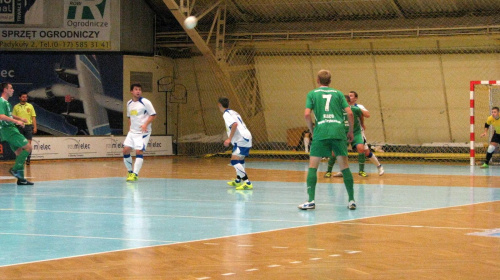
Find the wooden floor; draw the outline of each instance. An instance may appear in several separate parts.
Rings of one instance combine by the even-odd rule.
[[[452,206],[426,208],[423,200],[421,210],[387,215],[377,212],[368,218],[342,220],[239,235],[148,247],[4,266],[0,266],[0,279],[479,279],[500,279],[500,177],[497,172],[468,174],[469,167],[463,165],[464,174],[440,174],[440,165],[424,167],[436,172],[408,172],[394,173],[388,165],[385,176],[377,176],[374,172],[365,178],[354,175],[356,185],[362,185],[366,192],[370,188],[388,189],[395,192],[394,202],[397,206],[399,196],[412,201],[406,192],[414,187],[420,192],[429,192],[429,200],[434,199],[432,190],[442,187],[452,187],[458,190],[470,190],[465,196],[472,196],[478,191],[486,192],[489,201],[477,202],[474,198],[466,197],[470,203]],[[209,180],[227,180],[234,176],[234,170],[228,165],[229,159],[200,159],[180,157],[146,158],[139,178],[163,178]],[[27,170],[27,176],[38,182],[77,179],[120,177],[125,178],[125,169],[121,160],[35,161]],[[283,169],[265,167],[274,165],[272,161],[251,165],[251,158],[247,163],[247,170],[255,186],[254,193],[264,191],[258,187],[260,182],[299,183],[305,182],[307,162],[290,163],[304,168]],[[319,205],[316,210],[303,211],[295,210],[306,220],[327,211]],[[324,179],[320,171],[318,185],[343,182],[339,178]],[[1,189],[16,188],[12,180],[2,180]],[[3,163],[0,167],[2,174],[8,174],[9,164]],[[353,214],[344,206],[339,211],[346,215]],[[183,232],[183,228],[172,228],[168,230]],[[274,164],[286,167],[287,162],[279,162]],[[360,200],[357,212],[364,208]],[[357,170],[356,163],[350,169]],[[277,202],[280,197],[273,198]]]

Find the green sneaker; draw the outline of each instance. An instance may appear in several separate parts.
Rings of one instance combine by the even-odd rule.
[[[253,185],[251,183],[247,182],[245,182],[245,183],[241,185],[236,187],[235,190],[251,190],[253,189]]]
[[[326,172],[326,175],[325,173],[324,178],[329,178],[333,175],[332,174],[331,172]]]
[[[363,171],[359,171],[358,175],[362,177],[366,177],[369,175],[367,173]]]
[[[490,168],[488,167],[490,166],[486,163],[482,163],[484,164],[479,167],[482,169]]]
[[[234,187],[238,187],[242,185],[242,181],[238,182],[237,183],[234,179],[233,181],[227,182],[228,185]]]

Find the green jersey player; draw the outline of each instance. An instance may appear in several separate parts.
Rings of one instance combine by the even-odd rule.
[[[24,174],[24,164],[32,149],[30,144],[26,138],[22,135],[16,127],[16,125],[23,127],[27,121],[26,119],[12,115],[12,107],[8,100],[9,98],[13,96],[14,90],[11,83],[1,83],[2,94],[0,100],[0,138],[8,142],[11,148],[16,153],[16,158],[14,166],[9,170],[12,175],[18,179],[17,182],[18,185],[33,185],[35,184],[25,179]]]
[[[305,119],[308,127],[312,134],[313,139],[310,152],[310,160],[307,178],[307,189],[309,198],[307,202],[299,205],[298,208],[304,210],[315,208],[315,189],[317,181],[317,171],[321,158],[330,156],[333,152],[337,157],[349,198],[348,208],[352,210],[356,209],[356,205],[354,200],[353,177],[348,165],[347,156],[347,143],[353,140],[353,134],[352,125],[354,121],[352,111],[347,102],[343,93],[335,89],[329,87],[331,80],[331,73],[327,70],[319,70],[317,80],[319,87],[309,92],[306,100]],[[344,120],[343,115],[346,111],[349,123],[349,131],[346,136]],[[316,123],[313,131],[312,112],[314,112]]]

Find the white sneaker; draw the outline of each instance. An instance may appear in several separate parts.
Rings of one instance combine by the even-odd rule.
[[[315,204],[314,200],[310,202],[306,202],[304,203],[299,205],[298,208],[302,210],[315,209]]]
[[[354,210],[356,209],[356,205],[354,200],[351,200],[348,205],[348,209],[350,210]]]
[[[383,166],[381,165],[377,167],[379,176],[382,176],[384,173],[385,172]]]
[[[338,172],[334,174],[333,177],[343,177],[343,176],[342,172]]]

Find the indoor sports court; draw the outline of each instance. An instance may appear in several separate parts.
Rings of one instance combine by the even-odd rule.
[[[0,80],[5,113],[26,93],[33,129],[31,163],[9,149],[14,136],[0,141],[0,279],[142,279],[224,279],[500,279],[500,151],[495,140],[500,139],[500,65],[500,1],[496,0],[251,0],[87,0],[0,0]],[[323,158],[319,167],[314,210],[297,209],[308,199],[307,186],[310,147],[316,137],[309,129],[308,94],[321,86],[319,73],[331,73],[328,83],[338,102],[347,94],[353,107],[366,108],[358,118],[363,133],[358,144],[366,144],[364,177],[360,176],[362,155],[349,149],[348,161],[354,178],[355,211],[348,209],[348,196],[342,177],[325,178],[327,159]],[[253,147],[239,145],[251,154],[230,162],[233,144],[223,147],[235,122],[249,129],[239,135]],[[135,129],[134,148],[147,147],[143,161],[123,153],[128,133]],[[318,115],[345,126],[338,108],[324,105]],[[250,179],[254,189],[238,190],[228,185],[237,174]],[[0,139],[7,124],[16,137],[15,129],[0,113]],[[32,186],[18,184],[10,174],[18,174],[21,180],[36,183]],[[386,173],[379,177],[373,155],[380,161]],[[318,102],[331,102],[332,94],[316,95]],[[234,111],[233,122],[226,116],[228,109]],[[332,171],[339,171],[339,160]]]
[[[139,180],[133,183],[125,182],[123,161],[116,160],[50,161],[33,163],[27,170],[27,176],[36,183],[33,187],[17,186],[12,178],[2,176],[0,187],[1,254],[0,263],[0,279],[295,279],[307,277],[314,279],[450,279],[473,278],[479,275],[493,279],[500,273],[497,263],[500,246],[500,170],[496,167],[487,170],[461,165],[384,164],[386,173],[379,177],[373,165],[367,165],[368,178],[355,175],[355,195],[358,207],[355,211],[348,210],[346,192],[341,178],[322,178],[323,172],[319,172],[315,210],[298,210],[297,205],[306,199],[305,184],[308,163],[302,160],[276,161],[249,159],[246,166],[255,189],[238,191],[227,185],[233,171],[226,158],[159,157],[147,159]],[[350,163],[353,174],[357,169],[357,163]],[[326,170],[326,162],[322,162],[320,169]]]

